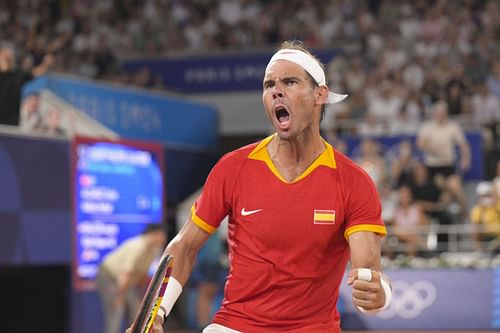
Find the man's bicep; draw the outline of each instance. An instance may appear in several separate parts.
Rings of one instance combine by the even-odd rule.
[[[360,231],[351,234],[348,239],[350,249],[352,268],[369,268],[377,270],[381,270],[380,254],[381,248],[381,236],[375,233],[368,231]]]
[[[179,243],[185,248],[189,251],[197,252],[204,244],[212,234],[204,230],[193,221],[192,218],[189,218],[174,239],[174,241]]]
[[[184,225],[180,231],[168,245],[164,253],[174,256],[174,267],[172,275],[181,285],[184,285],[188,279],[195,261],[196,256],[199,250],[208,239],[211,234],[205,231],[193,222],[191,217]]]

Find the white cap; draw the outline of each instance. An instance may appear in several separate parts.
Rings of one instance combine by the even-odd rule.
[[[294,63],[302,67],[306,72],[310,74],[319,86],[326,86],[326,79],[325,74],[322,68],[319,63],[315,58],[308,54],[302,51],[294,49],[283,49],[278,51],[273,55],[268,64],[266,68],[266,72],[273,63],[279,60],[286,60]],[[331,104],[338,103],[344,100],[348,95],[346,94],[339,94],[332,91],[329,91],[328,99],[327,99],[326,103]]]
[[[482,181],[477,185],[476,190],[476,192],[478,196],[482,196],[489,195],[493,194],[493,186],[492,182],[488,181]]]

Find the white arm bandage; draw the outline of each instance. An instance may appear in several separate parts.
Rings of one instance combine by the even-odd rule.
[[[374,314],[382,311],[389,307],[392,299],[392,290],[389,284],[381,273],[381,285],[384,291],[385,295],[385,302],[383,306],[377,309],[367,310],[359,306],[356,307],[363,313],[370,314]],[[363,268],[358,269],[358,279],[361,280],[370,282],[372,279],[372,274],[371,269]]]
[[[169,279],[160,307],[158,311],[158,316],[162,316],[164,318],[168,316],[178,298],[181,295],[183,287],[172,275]]]

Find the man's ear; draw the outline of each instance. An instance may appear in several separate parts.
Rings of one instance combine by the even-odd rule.
[[[316,104],[325,104],[328,98],[329,90],[326,86],[319,86],[317,90],[316,100]]]

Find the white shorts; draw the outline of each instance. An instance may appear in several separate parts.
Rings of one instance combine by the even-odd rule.
[[[222,325],[216,324],[210,324],[204,329],[203,329],[202,333],[242,333],[242,332],[231,329]]]

